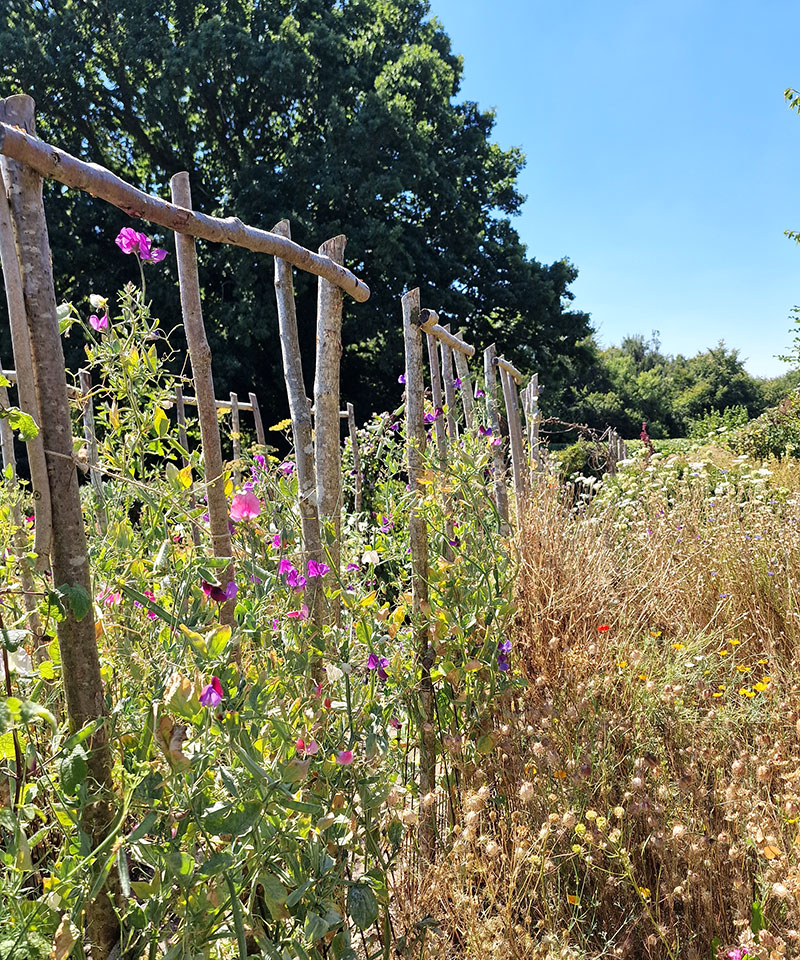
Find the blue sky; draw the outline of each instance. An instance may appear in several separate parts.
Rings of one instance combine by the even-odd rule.
[[[439,18],[465,62],[461,97],[498,110],[495,138],[502,146],[521,146],[528,158],[519,186],[528,199],[515,223],[532,256],[546,263],[567,255],[581,271],[574,288],[577,306],[590,312],[603,346],[619,341],[625,334],[659,331],[665,352],[692,354],[722,340],[739,349],[753,375],[771,376],[788,369],[774,355],[787,351],[791,342],[789,310],[800,301],[800,249],[782,231],[800,226],[800,117],[784,104],[783,89],[800,85],[796,38],[797,5],[786,0],[671,0],[667,3],[642,0],[431,0],[431,13]]]

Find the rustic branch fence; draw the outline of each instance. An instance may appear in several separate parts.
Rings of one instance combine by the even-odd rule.
[[[363,480],[353,404],[341,410],[339,378],[343,292],[363,303],[370,289],[344,266],[345,237],[328,239],[316,254],[291,241],[289,223],[282,219],[270,232],[247,226],[235,218],[218,219],[193,210],[188,173],[178,173],[171,180],[172,202],[145,194],[102,168],[77,159],[34,137],[34,102],[24,95],[0,101],[0,147],[3,180],[0,192],[0,252],[10,315],[19,404],[40,426],[39,437],[27,445],[36,504],[36,550],[40,565],[51,567],[55,585],[91,594],[84,523],[72,444],[70,397],[57,321],[49,247],[42,203],[42,176],[88,192],[120,208],[130,217],[145,219],[175,232],[181,304],[195,395],[175,394],[180,443],[188,454],[185,406],[197,406],[209,517],[210,544],[193,528],[194,544],[227,562],[224,579],[234,581],[234,562],[224,478],[232,467],[223,460],[217,411],[230,411],[235,476],[241,454],[239,414],[252,413],[258,444],[266,443],[257,397],[250,392],[249,403],[215,398],[211,353],[205,331],[195,245],[197,239],[236,245],[273,256],[279,330],[295,453],[304,558],[339,568],[343,494],[340,420],[346,419],[352,449],[356,512],[363,508]],[[491,345],[483,352],[483,390],[474,391],[470,363],[476,348],[440,322],[436,310],[421,308],[419,289],[404,294],[401,307],[405,347],[405,406],[408,478],[415,501],[410,514],[409,534],[422,722],[418,747],[420,796],[433,795],[439,778],[434,730],[433,643],[428,614],[429,531],[422,505],[427,427],[431,422],[439,466],[444,473],[460,437],[478,432],[491,436],[493,475],[486,482],[506,535],[524,514],[534,470],[542,465],[539,450],[538,376],[519,397],[523,375]],[[79,621],[69,611],[58,627],[69,721],[75,729],[106,714],[92,610]],[[293,267],[318,276],[316,374],[311,405],[303,378],[293,286]],[[84,827],[97,846],[108,831],[113,801],[110,758],[104,724],[91,739],[91,772],[102,800],[86,813]],[[112,869],[104,891],[89,908],[89,932],[95,960],[109,957],[116,941],[118,885]],[[89,470],[98,505],[97,522],[103,526],[103,466],[99,459],[93,417],[91,379],[87,371],[80,372],[80,392]],[[319,578],[310,578],[305,597],[316,629],[340,622],[339,602],[327,603]],[[435,806],[428,802],[420,830],[420,854],[433,857],[437,830]],[[428,356],[432,410],[427,414],[423,349]],[[221,621],[235,626],[233,599],[221,605]],[[13,446],[5,428],[2,432],[4,461],[13,466]],[[504,422],[509,442],[513,498],[509,494]],[[32,610],[29,624],[35,634],[42,629]]]

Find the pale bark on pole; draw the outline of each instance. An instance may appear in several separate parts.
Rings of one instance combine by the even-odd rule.
[[[105,507],[105,501],[102,477],[98,462],[98,448],[95,427],[92,393],[91,372],[82,368],[79,372],[79,378],[81,397],[82,415],[89,467],[90,478],[97,504],[97,520],[100,531],[105,534],[107,526],[107,517]]]
[[[526,492],[526,482],[524,450],[522,441],[521,422],[517,394],[517,386],[509,372],[501,366],[499,371],[505,402],[509,433],[516,506],[517,523],[521,520],[524,511]]]
[[[328,551],[335,578],[339,580],[342,491],[340,402],[340,368],[342,352],[342,320],[343,298],[341,289],[323,278],[318,279],[316,364],[314,386],[315,432],[315,461],[320,522],[332,524],[333,539]],[[339,235],[322,244],[318,252],[339,264],[343,263],[347,237]],[[335,600],[331,614],[334,622],[339,623],[340,607]]]
[[[231,435],[234,483],[238,486],[241,482],[241,473],[240,469],[241,449],[240,417],[239,408],[238,395],[234,392],[230,392],[231,416]]]
[[[322,547],[318,508],[311,407],[306,392],[302,368],[291,265],[279,257],[275,257],[275,285],[281,347],[292,429],[298,485],[298,499],[305,561],[322,562]],[[324,620],[324,596],[319,577],[308,578],[306,597],[315,624],[320,627]],[[277,236],[290,237],[289,221],[283,219],[272,230]]]
[[[255,393],[249,392],[249,398],[253,415],[255,426],[257,442],[260,446],[265,446],[265,434],[259,404]]]
[[[454,384],[455,375],[453,366],[452,355],[453,351],[445,342],[440,341],[442,364],[441,369],[446,405],[447,415],[446,419],[450,441],[454,443],[458,440],[458,433],[455,415],[456,404]],[[450,325],[445,325],[444,329],[449,333]]]
[[[437,412],[442,410],[444,406],[442,391],[442,383],[436,338],[430,333],[426,333],[427,348],[431,373],[431,392],[435,419],[432,426],[435,434],[440,467],[445,474],[448,466],[448,443],[444,415],[440,414],[436,416]],[[454,552],[450,542],[453,538],[454,531],[452,519],[450,515],[450,506],[448,502],[445,535],[445,557],[448,561],[454,558]]]
[[[34,653],[33,660],[37,663],[50,658],[35,595],[35,586],[29,560],[27,554],[30,548],[23,524],[23,517],[19,502],[16,498],[12,507],[13,536],[14,550],[18,561],[23,594],[23,603],[26,613],[26,621],[33,640]],[[7,419],[3,418],[0,422],[0,445],[2,449],[2,461],[4,469],[10,469],[12,481],[16,481],[17,477],[13,432]],[[6,386],[0,386],[0,405],[6,409],[10,405]]]
[[[7,171],[12,161],[3,159],[0,169],[0,257],[5,285],[14,360],[18,379],[18,405],[22,411],[32,416],[38,427],[42,418],[35,392],[29,331],[27,325],[23,290],[3,171]],[[51,503],[42,432],[26,444],[34,503],[35,524],[33,549],[37,556],[37,567],[43,570],[49,567],[52,532]],[[5,103],[0,100],[0,110]]]
[[[486,401],[490,427],[493,439],[501,439],[501,427],[497,394],[497,372],[494,362],[496,355],[496,346],[492,343],[484,352],[484,368]],[[495,493],[497,510],[504,524],[504,532],[508,532],[507,527],[509,519],[508,494],[505,475],[506,474],[505,461],[501,446],[493,443],[492,448],[493,456]]]
[[[465,425],[468,430],[473,430],[475,425],[473,411],[473,390],[468,363],[466,356],[459,351],[454,351],[454,358],[457,375],[461,382],[461,386],[460,390],[465,418]],[[460,330],[456,332],[459,338],[463,339],[464,330]]]
[[[420,707],[422,718],[420,744],[420,793],[423,797],[436,789],[436,743],[434,729],[434,694],[431,676],[434,654],[428,622],[428,550],[427,527],[424,511],[418,503],[410,510],[409,523],[412,572],[412,605],[420,669]],[[424,385],[422,339],[419,326],[420,294],[418,288],[406,293],[402,298],[406,369],[406,433],[409,485],[417,501],[425,495],[422,480],[426,442],[424,418]],[[423,856],[433,860],[435,841],[435,809],[431,806],[422,808],[420,824],[420,848]]]
[[[355,513],[360,513],[362,508],[362,478],[361,469],[360,452],[353,404],[348,402],[347,407],[347,414],[349,434],[351,442],[351,449],[353,460],[354,482],[354,509]]]
[[[86,537],[73,450],[71,413],[68,398],[64,357],[58,322],[49,242],[42,198],[42,180],[34,171],[15,163],[7,163],[5,171],[29,332],[35,390],[39,409],[48,413],[39,424],[46,456],[52,515],[52,561],[53,585],[70,593],[77,590],[91,598],[91,586]],[[69,600],[63,600],[64,614],[57,627],[69,724],[73,730],[107,716],[92,606],[81,620],[76,619]],[[105,839],[112,824],[114,797],[108,731],[104,722],[85,744],[89,748],[88,768],[95,783],[89,790],[99,798],[85,808],[81,825],[95,847]],[[114,868],[96,899],[86,905],[88,934],[95,960],[106,960],[119,939],[119,926],[115,906],[120,886]],[[34,102],[29,96],[14,96],[0,103],[0,117],[34,133]]]
[[[176,254],[182,313],[190,360],[197,404],[205,473],[205,483],[213,556],[231,561],[221,576],[223,585],[236,581],[229,525],[229,513],[225,490],[224,469],[212,371],[212,357],[203,321],[196,253],[194,237],[176,233]],[[188,172],[179,172],[170,181],[173,201],[187,209],[191,208],[191,191]],[[220,605],[219,618],[221,623],[233,627],[235,623],[235,599],[229,599]]]
[[[542,462],[539,447],[539,424],[540,418],[539,403],[538,399],[539,395],[539,390],[538,373],[534,373],[530,382],[530,405],[532,422],[531,435],[531,443],[537,465],[540,467]]]
[[[217,218],[194,211],[173,198],[173,204],[149,195],[127,183],[103,167],[83,161],[14,127],[9,123],[0,122],[0,153],[24,164],[44,176],[89,193],[117,207],[130,217],[145,219],[179,233],[213,242],[229,244],[279,257],[303,271],[324,277],[339,286],[358,302],[365,302],[370,296],[369,288],[346,268],[295,243],[289,238],[246,225],[236,217]]]

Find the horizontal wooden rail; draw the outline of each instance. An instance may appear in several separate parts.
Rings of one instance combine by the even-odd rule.
[[[521,373],[508,361],[501,357],[496,357],[493,363],[498,367],[508,372],[517,384],[521,384],[523,377]]]
[[[216,408],[230,411],[232,408],[232,404],[230,400],[215,400]],[[184,404],[192,406],[197,406],[197,398],[189,396],[184,396],[183,400]],[[239,402],[237,405],[239,410],[252,411],[253,407],[252,403]]]
[[[438,322],[439,317],[435,311],[424,309],[420,311],[420,326],[423,331],[430,334],[453,350],[470,357],[475,354],[475,348],[446,330]]]
[[[8,380],[12,384],[17,384],[18,380],[16,370],[7,370],[0,370],[0,374]],[[68,384],[67,389],[69,398],[78,399],[84,397],[80,389],[74,386]]]
[[[324,278],[342,289],[359,302],[365,302],[370,296],[369,288],[350,271],[328,257],[315,253],[284,237],[244,224],[237,217],[219,218],[199,213],[146,194],[99,165],[85,162],[10,125],[0,122],[0,153],[25,164],[43,176],[89,193],[114,205],[131,217],[147,220],[174,231],[214,242],[230,244],[279,257],[304,271]]]

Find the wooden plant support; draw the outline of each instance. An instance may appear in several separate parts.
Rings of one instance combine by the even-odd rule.
[[[351,442],[351,447],[353,460],[354,480],[354,509],[355,513],[360,513],[362,508],[362,490],[363,480],[361,470],[360,451],[353,404],[348,402],[347,407],[348,430]]]
[[[91,482],[94,491],[97,504],[97,520],[100,531],[105,534],[107,527],[107,519],[103,486],[101,472],[98,465],[98,449],[95,428],[92,393],[91,372],[87,369],[80,369],[79,376],[82,414]]]
[[[508,422],[517,513],[517,522],[522,517],[527,489],[524,450],[517,385],[522,379],[521,373],[503,358],[496,358],[495,363],[499,370],[504,397]]]
[[[280,338],[295,453],[298,485],[298,504],[300,513],[304,556],[306,561],[322,562],[322,548],[318,506],[311,408],[305,388],[301,360],[294,293],[292,267],[286,260],[275,257],[275,285]],[[324,620],[324,594],[318,578],[309,578],[306,593],[307,603],[315,624],[320,627]],[[289,238],[290,228],[288,220],[282,220],[272,229],[276,235]]]
[[[493,438],[501,438],[501,427],[497,394],[496,345],[492,344],[484,350],[485,397],[489,422]],[[503,453],[500,445],[492,445],[493,455],[495,494],[497,509],[503,523],[503,531],[506,535],[509,531],[509,516],[508,495],[505,476],[506,471]]]
[[[339,580],[342,491],[340,404],[340,366],[342,351],[342,321],[343,297],[341,289],[323,278],[318,279],[316,360],[314,388],[314,421],[315,463],[317,474],[317,493],[320,524],[330,525],[333,539],[326,539],[329,544],[328,554],[335,579]],[[340,235],[322,243],[318,253],[339,264],[343,263],[347,237]],[[340,605],[338,599],[332,603],[331,614],[333,622],[338,624],[340,620]]]
[[[412,573],[412,610],[416,627],[416,639],[420,668],[420,683],[419,687],[421,722],[420,749],[420,795],[425,796],[436,788],[436,740],[434,732],[434,695],[431,673],[434,657],[427,618],[429,598],[428,589],[428,553],[427,526],[423,509],[417,504],[410,512],[409,525]],[[426,442],[424,418],[424,385],[419,288],[403,294],[402,303],[406,369],[406,427],[409,485],[417,500],[422,500],[424,492],[422,480]],[[422,855],[430,860],[434,857],[435,834],[435,810],[431,807],[421,809],[420,832],[420,847]]]
[[[461,396],[465,418],[465,424],[468,430],[472,431],[475,427],[474,418],[474,411],[473,388],[466,355],[460,350],[454,350],[453,353],[457,374],[461,382]],[[463,330],[457,332],[458,339],[463,340]]]
[[[180,445],[185,452],[181,457],[184,469],[190,464],[188,439],[186,425],[184,396],[181,385],[176,385],[176,415]],[[201,535],[196,521],[192,517],[191,528],[192,540],[195,547],[199,547],[201,543]],[[190,492],[190,502],[193,509],[196,505],[196,499],[193,492]]]
[[[538,467],[542,467],[542,460],[539,445],[539,434],[541,414],[539,408],[539,380],[538,373],[534,373],[529,384],[529,406],[531,419],[530,434],[530,447],[534,459]]]
[[[446,419],[450,442],[456,442],[458,438],[458,430],[455,417],[456,403],[454,384],[455,374],[452,356],[453,351],[447,340],[441,339],[440,344],[442,359],[442,375],[446,405]],[[450,334],[450,328],[448,324],[442,327],[446,333]]]
[[[265,446],[265,434],[259,404],[255,393],[251,392],[249,394],[250,404],[252,409],[255,426],[257,442],[260,446]]]
[[[236,392],[231,392],[230,397],[231,419],[231,435],[234,483],[239,486],[241,482],[241,472],[240,468],[241,452],[241,441],[239,407],[238,396]]]
[[[437,340],[434,334],[426,331],[426,338],[429,362],[431,373],[431,391],[434,411],[443,410],[444,404],[438,346]],[[440,469],[446,473],[448,465],[449,453],[447,431],[444,416],[442,413],[432,424],[436,441]],[[450,543],[454,534],[453,521],[449,515],[451,511],[448,505],[445,533],[445,558],[451,562],[454,556],[454,552]],[[423,318],[426,311],[422,311]]]
[[[229,529],[229,513],[225,490],[225,481],[212,371],[212,357],[203,322],[195,243],[194,237],[184,234],[176,234],[176,253],[183,319],[190,359],[197,403],[205,471],[205,481],[213,555],[230,561],[221,576],[223,585],[235,581],[232,546]],[[170,180],[173,202],[189,210],[192,204],[189,174],[181,171]],[[229,599],[220,605],[219,617],[222,624],[234,627],[235,599]]]
[[[22,169],[16,164],[4,158],[0,167],[0,257],[5,285],[13,352],[18,379],[17,386],[19,408],[31,416],[39,427],[42,421],[33,373],[30,337],[27,324],[22,280],[18,261],[5,180],[10,178],[14,169]],[[41,570],[49,569],[52,532],[52,517],[49,485],[42,432],[26,443],[34,502],[35,525],[33,550],[37,555],[37,567]],[[10,108],[6,101],[0,101],[1,120]]]
[[[24,529],[23,517],[19,502],[15,499],[12,509],[12,521],[14,525],[13,544],[19,567],[23,593],[23,600],[28,628],[32,636],[34,652],[34,662],[38,663],[46,659],[50,659],[47,647],[48,638],[44,635],[35,595],[36,588],[27,554],[29,550],[29,541]],[[13,432],[7,419],[0,419],[0,445],[2,449],[2,462],[5,469],[10,469],[12,480],[16,482],[17,476]],[[10,405],[6,386],[0,386],[0,405],[6,408]]]
[[[33,379],[39,410],[48,412],[39,422],[46,458],[52,517],[52,559],[53,586],[65,590],[64,615],[57,627],[68,718],[71,731],[107,716],[91,602],[78,620],[68,597],[81,598],[78,610],[91,600],[91,584],[85,531],[72,440],[72,426],[62,345],[58,324],[50,250],[42,196],[42,180],[36,172],[23,164],[8,161],[4,168],[28,328]],[[107,727],[104,722],[84,744],[88,751],[89,777],[94,781],[89,791],[98,799],[84,808],[81,826],[96,848],[107,836],[112,826],[115,800]],[[119,941],[119,923],[116,908],[119,895],[119,879],[113,866],[100,892],[86,906],[87,927],[94,960],[107,960]],[[18,126],[28,134],[34,135],[34,101],[25,95],[11,97],[0,103],[0,118]],[[20,381],[25,375],[17,357],[17,371]]]

